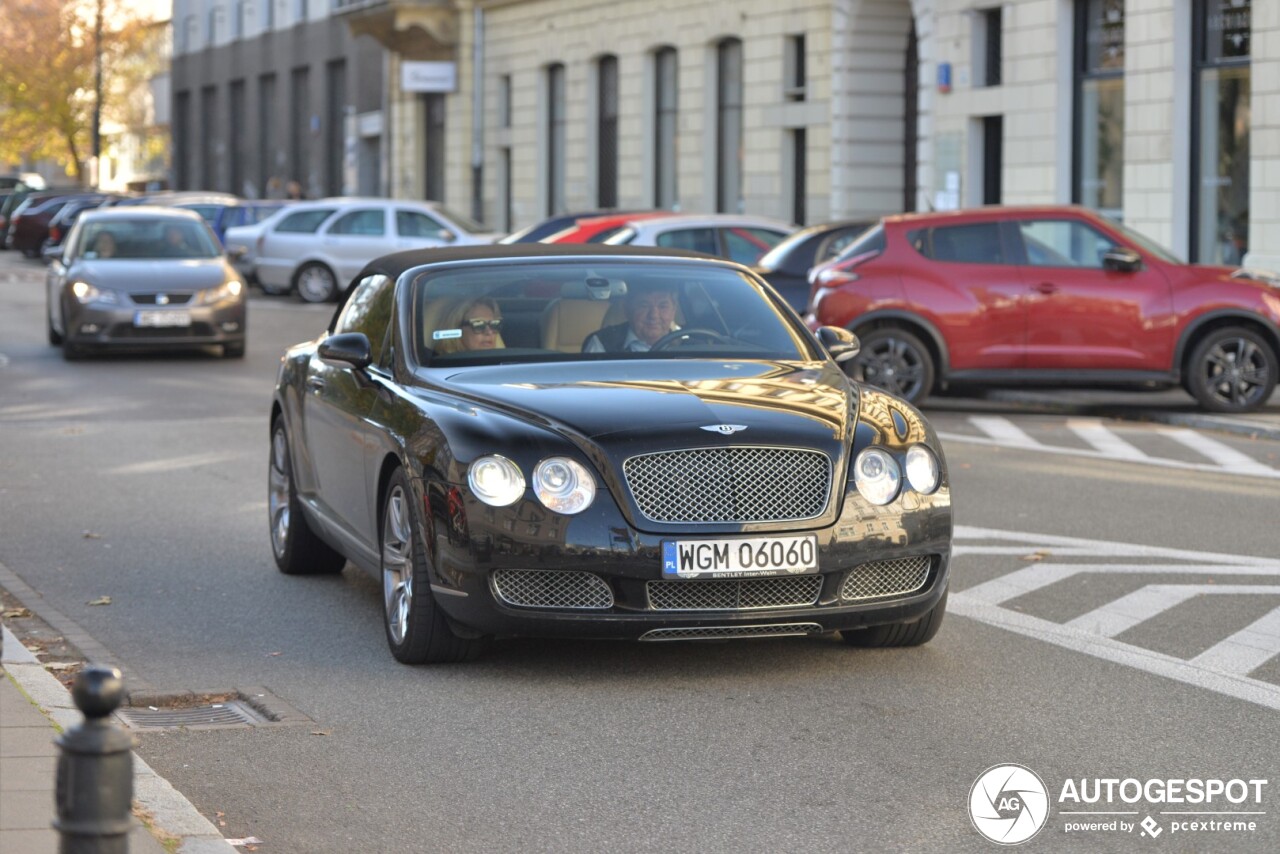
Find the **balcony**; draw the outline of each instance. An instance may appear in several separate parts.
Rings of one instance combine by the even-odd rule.
[[[402,59],[424,61],[441,61],[454,60],[459,36],[459,13],[452,0],[334,0],[333,16],[344,18],[353,36],[370,35],[387,49],[399,54]]]

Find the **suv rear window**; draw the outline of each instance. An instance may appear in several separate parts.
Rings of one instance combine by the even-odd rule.
[[[319,227],[337,209],[329,208],[293,212],[282,218],[276,227],[276,232],[293,233],[315,233]]]
[[[999,223],[992,222],[948,226],[914,231],[908,234],[908,241],[913,248],[926,258],[940,262],[1002,264],[1007,263],[1004,256]]]

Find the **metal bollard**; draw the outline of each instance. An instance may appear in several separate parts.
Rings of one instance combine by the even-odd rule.
[[[134,737],[107,718],[120,704],[124,695],[122,673],[114,667],[90,665],[77,675],[72,688],[73,701],[86,718],[84,723],[67,731],[56,739],[60,752],[57,769],[55,800],[57,814],[52,826],[60,832],[60,854],[127,854],[133,790],[132,750]]]

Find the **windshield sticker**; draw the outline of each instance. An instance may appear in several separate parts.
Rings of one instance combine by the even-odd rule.
[[[447,329],[445,330],[435,330],[432,335],[433,340],[438,340],[457,339],[462,337],[462,329]]]

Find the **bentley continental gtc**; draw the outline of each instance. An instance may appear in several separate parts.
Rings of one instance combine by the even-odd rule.
[[[292,575],[334,573],[349,563],[381,580],[385,632],[394,658],[407,663],[468,661],[497,639],[534,636],[655,641],[830,635],[855,646],[909,646],[927,643],[939,629],[946,607],[952,534],[948,469],[936,433],[912,404],[850,379],[842,369],[859,351],[853,333],[832,327],[811,331],[767,284],[739,264],[675,250],[526,244],[415,251],[380,257],[359,272],[329,327],[314,340],[292,347],[282,358],[270,418],[269,511],[271,545],[279,570]]]

